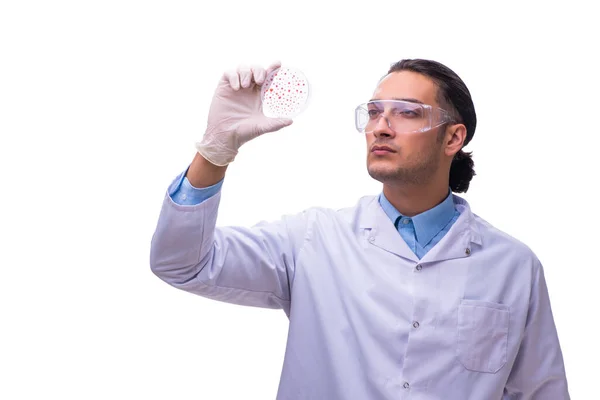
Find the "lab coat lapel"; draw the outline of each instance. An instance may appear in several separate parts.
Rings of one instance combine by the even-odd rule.
[[[446,234],[421,260],[422,263],[432,262],[439,262],[453,259],[470,257],[482,244],[482,237],[477,226],[474,215],[471,211],[468,203],[457,195],[453,195],[453,199],[457,210],[459,211],[460,215],[453,225]]]
[[[366,230],[365,234],[367,239],[370,244],[378,247],[396,255],[414,261],[418,261],[417,257],[414,253],[408,246],[397,230],[393,223],[381,207],[376,196],[365,204],[365,209],[360,222],[360,227]]]

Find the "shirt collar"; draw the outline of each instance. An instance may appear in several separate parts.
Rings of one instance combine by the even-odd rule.
[[[417,242],[422,246],[426,246],[453,218],[456,210],[453,199],[452,192],[449,190],[448,196],[438,205],[424,212],[412,217]],[[407,218],[398,211],[389,201],[382,192],[379,197],[379,202],[382,208],[394,224],[400,219]]]

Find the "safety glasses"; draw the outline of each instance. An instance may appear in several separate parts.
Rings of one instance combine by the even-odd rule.
[[[382,119],[383,119],[389,128],[396,133],[416,133],[428,131],[449,122],[453,122],[453,119],[447,111],[424,104],[401,100],[374,100],[358,106],[355,111],[355,120],[356,128],[359,132],[367,134],[371,133],[375,130]]]

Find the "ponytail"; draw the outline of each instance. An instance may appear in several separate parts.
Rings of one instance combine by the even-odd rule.
[[[463,150],[459,150],[459,152],[455,154],[454,158],[451,163],[449,181],[450,187],[452,191],[458,193],[467,192],[470,182],[475,174],[474,168],[474,163],[472,157],[472,152],[464,152]]]

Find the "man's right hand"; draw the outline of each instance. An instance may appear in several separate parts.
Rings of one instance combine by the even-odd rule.
[[[259,67],[240,67],[236,70],[226,72],[221,79],[214,94],[209,112],[207,128],[202,140],[195,145],[198,153],[211,163],[217,166],[225,166],[232,162],[243,144],[267,132],[273,132],[291,124],[293,120],[282,118],[269,118],[263,115],[260,91],[267,75],[282,65],[278,61],[266,69]]]

